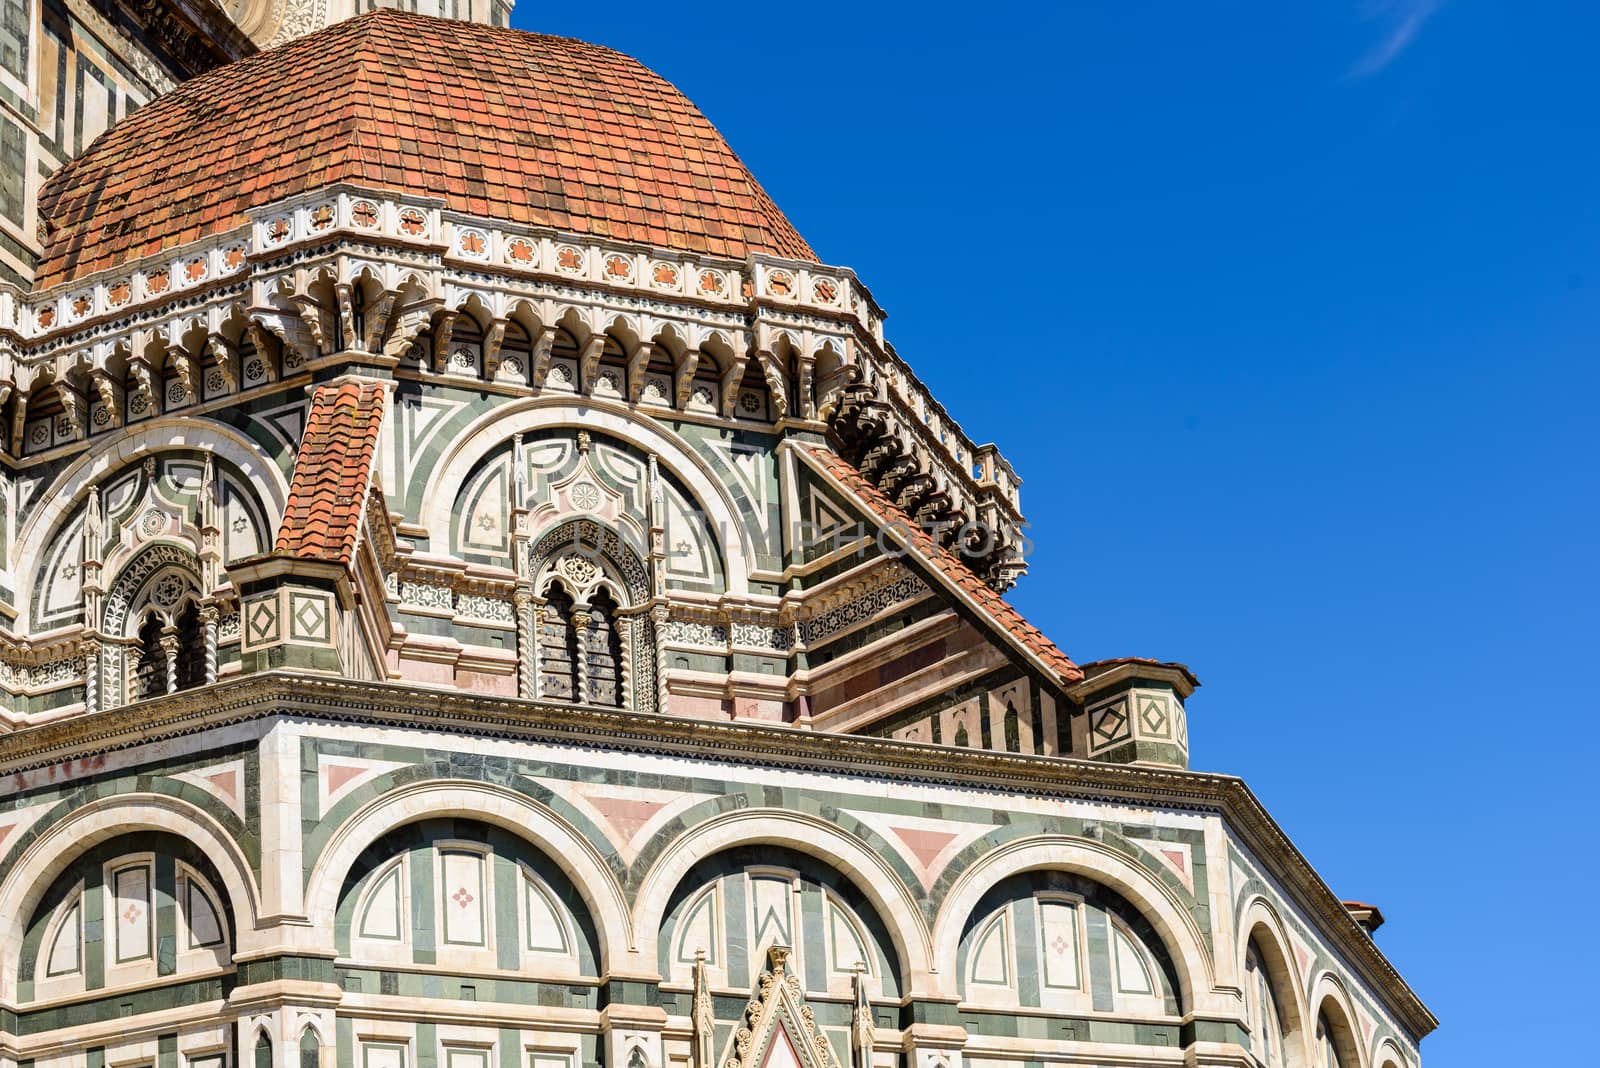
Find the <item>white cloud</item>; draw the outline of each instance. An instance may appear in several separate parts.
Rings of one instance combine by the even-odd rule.
[[[1376,0],[1367,7],[1366,17],[1369,21],[1380,22],[1384,31],[1382,39],[1350,70],[1350,77],[1367,77],[1380,72],[1398,58],[1415,40],[1425,24],[1443,5],[1444,0]]]

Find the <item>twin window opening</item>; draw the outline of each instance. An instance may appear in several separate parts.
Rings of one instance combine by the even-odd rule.
[[[133,695],[137,701],[203,685],[206,680],[204,628],[196,601],[189,600],[170,623],[154,608],[148,612],[138,630],[138,656],[134,666]]]
[[[576,601],[560,581],[551,583],[539,615],[538,642],[540,697],[608,707],[622,707],[624,698],[622,672],[623,657],[618,604],[603,587],[591,594],[587,605]]]

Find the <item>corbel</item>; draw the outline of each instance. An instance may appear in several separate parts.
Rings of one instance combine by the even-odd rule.
[[[579,363],[579,375],[580,391],[585,394],[591,393],[598,376],[599,363],[606,341],[606,334],[598,333],[589,338],[580,354]]]
[[[211,335],[207,340],[207,349],[223,380],[225,392],[234,393],[239,391],[241,384],[241,370],[238,349],[230,342],[218,335]]]
[[[692,391],[694,378],[701,352],[693,347],[687,350],[674,368],[674,396],[676,407],[683,410],[687,407]]]
[[[508,323],[504,318],[495,318],[484,333],[483,350],[483,371],[485,379],[492,381],[495,377],[499,367],[501,350]]]
[[[646,342],[637,346],[633,354],[629,357],[627,365],[627,396],[630,404],[637,405],[642,397],[645,380],[645,370],[648,366],[654,347],[652,343]]]
[[[741,340],[735,349],[733,358],[723,373],[721,380],[721,396],[720,401],[721,413],[724,418],[732,418],[736,410],[739,387],[743,379],[748,358],[748,350]]]
[[[454,327],[458,317],[458,312],[446,311],[437,316],[432,337],[432,350],[433,371],[438,374],[444,374],[449,368],[449,347]]]
[[[363,350],[369,352],[379,352],[399,295],[393,290],[384,290],[374,303],[365,312],[365,332],[361,342]]]
[[[108,413],[111,427],[116,428],[123,424],[123,388],[105,368],[96,368],[91,375],[91,382],[102,405]]]
[[[186,404],[195,404],[199,397],[198,380],[198,360],[186,349],[177,345],[169,345],[167,351],[167,362],[176,377],[177,383],[184,394]]]
[[[536,390],[542,390],[549,368],[557,328],[552,326],[543,328],[535,344],[530,367],[530,385]]]
[[[335,283],[334,290],[339,314],[338,321],[341,350],[347,351],[357,348],[355,301],[356,292],[350,283]]]
[[[156,390],[154,371],[148,361],[141,357],[130,359],[128,366],[128,380],[134,395],[129,408],[137,414],[148,412],[152,416],[160,413],[163,399]]]
[[[63,375],[54,383],[57,395],[64,409],[64,416],[68,421],[72,431],[73,440],[80,441],[87,437],[87,404],[83,392],[69,382]]]

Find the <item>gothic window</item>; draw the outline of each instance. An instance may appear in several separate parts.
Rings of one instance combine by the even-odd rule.
[[[309,1026],[302,1030],[299,1042],[299,1068],[319,1068],[320,1060],[320,1044],[316,1034]]]
[[[154,608],[148,612],[139,628],[137,647],[133,667],[133,699],[140,700],[158,697],[173,691],[204,685],[206,681],[205,654],[205,632],[197,603],[191,599],[186,602],[173,623]],[[167,654],[169,644],[173,649],[172,655]]]
[[[578,661],[576,635],[573,623],[573,600],[561,583],[556,582],[548,589],[540,617],[538,640],[540,695],[552,699],[571,701],[576,699]]]
[[[190,600],[179,614],[176,623],[178,646],[176,662],[177,688],[181,690],[203,685],[205,681],[205,636],[196,601]]]
[[[586,645],[587,697],[589,703],[607,706],[620,706],[622,694],[620,671],[622,659],[616,612],[616,602],[602,589],[592,596]]]
[[[138,632],[137,658],[134,666],[133,695],[135,699],[146,699],[163,695],[168,692],[166,655],[161,643],[164,630],[164,623],[159,613],[152,611],[147,615]]]

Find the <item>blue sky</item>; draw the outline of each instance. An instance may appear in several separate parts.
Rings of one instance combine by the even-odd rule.
[[[1076,659],[1142,654],[1189,662],[1205,683],[1190,705],[1194,766],[1242,775],[1339,895],[1379,903],[1389,918],[1377,941],[1443,1022],[1422,1050],[1432,1065],[1502,1065],[1477,1023],[1510,983],[1543,1020],[1590,1019],[1588,909],[1597,865],[1590,845],[1600,757],[1589,690],[1597,635],[1595,395],[1600,383],[1600,66],[1592,62],[1600,15],[1593,5],[1449,0],[898,5],[544,5],[522,0],[517,25],[599,41],[638,57],[676,83],[712,118],[825,260],[855,267],[889,312],[888,335],[976,440],[997,440],[1018,469],[1037,547],[1013,601]]]

